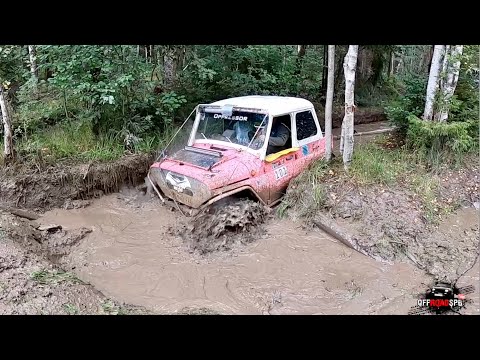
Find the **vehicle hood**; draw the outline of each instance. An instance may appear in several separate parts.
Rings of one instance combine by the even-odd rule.
[[[179,174],[200,181],[208,186],[211,190],[245,180],[255,175],[251,172],[259,169],[261,162],[257,157],[244,151],[240,151],[233,149],[224,149],[224,151],[219,152],[221,156],[213,156],[208,154],[198,153],[194,151],[182,149],[171,157],[163,160],[162,162],[153,164],[152,167],[156,167],[161,169],[166,177],[170,172],[172,175]]]

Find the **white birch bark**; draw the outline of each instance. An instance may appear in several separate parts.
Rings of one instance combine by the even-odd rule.
[[[343,121],[343,160],[345,169],[348,170],[352,159],[354,142],[354,94],[355,78],[358,50],[359,45],[350,45],[344,62],[345,88],[345,115]]]
[[[328,45],[328,67],[327,88],[325,114],[325,152],[326,160],[330,161],[332,153],[332,108],[333,104],[334,82],[335,68],[334,70],[335,60],[335,45]]]
[[[456,45],[451,47],[451,53],[446,52],[446,61],[444,61],[444,67],[445,75],[441,89],[442,93],[442,97],[441,106],[437,114],[435,114],[435,120],[440,121],[446,121],[448,117],[451,99],[454,94],[457,85],[461,63],[460,58],[463,52],[463,45]]]
[[[434,103],[436,94],[439,86],[439,78],[442,62],[443,57],[445,52],[445,45],[435,45],[429,77],[427,88],[426,100],[423,118],[425,120],[432,120],[433,118]]]
[[[34,45],[28,45],[29,55],[30,69],[32,76],[32,78],[33,76],[37,82],[38,80],[38,70],[36,58],[36,49]]]
[[[345,125],[344,127],[344,122],[342,121],[341,129],[340,142],[339,148],[340,154],[344,155],[343,154],[344,148],[344,131]]]
[[[11,122],[8,109],[6,95],[2,84],[0,81],[0,107],[2,120],[4,131],[4,160],[6,164],[13,159],[13,142]]]

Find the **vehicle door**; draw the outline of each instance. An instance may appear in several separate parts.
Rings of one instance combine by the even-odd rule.
[[[313,109],[306,109],[295,113],[294,116],[293,145],[294,146],[299,148],[299,168],[300,170],[297,175],[307,168],[310,164],[324,155],[325,147],[325,140],[317,117]]]
[[[298,159],[300,158],[300,149],[293,146],[293,123],[293,114],[287,114],[272,118],[272,128],[279,120],[282,124],[282,126],[287,126],[289,133],[289,137],[286,144],[277,151],[275,150],[267,151],[264,163],[264,170],[267,176],[270,190],[269,193],[269,205],[279,199],[284,195],[289,183],[291,179],[299,173]],[[268,139],[274,134],[270,132]]]

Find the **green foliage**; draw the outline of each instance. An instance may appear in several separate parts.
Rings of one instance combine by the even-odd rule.
[[[431,165],[438,165],[449,159],[451,155],[458,157],[473,149],[477,145],[478,137],[478,120],[474,121],[456,122],[446,122],[424,121],[412,115],[408,118],[409,122],[409,127],[407,135],[407,145],[412,148],[418,149],[426,158],[427,163]]]
[[[323,47],[307,47],[306,53],[299,66],[296,46],[274,46],[257,45],[253,46],[196,46],[195,51],[188,63],[186,70],[182,74],[179,87],[184,89],[184,94],[195,102],[206,102],[228,97],[257,94],[270,95],[288,95],[297,96],[301,94],[310,98],[318,97],[321,84]]]
[[[22,65],[23,59],[25,56],[25,49],[20,46],[16,45],[0,45],[0,81],[5,82],[11,83],[25,80],[26,76],[28,72]]]
[[[124,152],[151,151],[153,147],[166,143],[164,139],[172,134],[176,128],[176,122],[184,119],[195,105],[229,97],[254,94],[300,96],[318,103],[322,99],[324,87],[324,45],[308,45],[304,56],[299,56],[296,45],[229,45],[169,46],[169,51],[176,56],[177,82],[166,90],[160,80],[163,70],[161,49],[165,50],[167,46],[155,46],[157,51],[149,61],[132,45],[43,45],[36,48],[40,79],[38,83],[31,78],[27,46],[1,45],[0,50],[0,80],[10,82],[9,96],[13,106],[13,126],[16,145],[25,158],[38,157],[39,153],[57,160],[67,157],[78,159],[108,159],[118,157]],[[370,70],[357,80],[355,97],[357,105],[373,107],[386,104],[387,117],[407,135],[410,116],[419,117],[423,111],[427,77],[425,56],[431,46],[418,46],[366,45],[361,48],[369,53],[362,63]],[[478,117],[478,81],[478,46],[465,46],[457,90],[450,106],[450,119],[468,123],[468,132],[472,135],[472,121]],[[342,88],[343,69],[341,65],[346,46],[337,46],[335,79],[340,81],[335,90],[341,108],[343,107]],[[387,67],[392,50],[403,60],[396,76],[387,77]]]
[[[353,156],[353,160],[349,172],[359,183],[367,185],[376,184],[390,185],[396,182],[407,172],[412,169],[412,165],[416,162],[413,154],[408,153],[401,149],[395,149],[387,151],[373,143],[360,146],[356,148]]]
[[[119,158],[127,152],[134,153],[150,153],[154,151],[171,136],[171,131],[167,132],[161,137],[154,134],[143,138],[136,138],[133,143],[127,143],[122,132],[117,133],[112,131],[105,134],[97,135],[93,133],[91,125],[87,122],[81,123],[71,123],[60,124],[32,134],[27,138],[21,138],[18,142],[18,152],[23,159],[51,163],[66,159],[78,161],[90,161],[94,160],[105,161],[114,160]]]
[[[31,273],[31,279],[37,283],[45,285],[50,284],[56,284],[64,282],[68,282],[80,284],[84,283],[73,274],[68,272],[56,270],[41,270]]]
[[[409,124],[408,119],[411,115],[419,117],[423,113],[425,102],[426,87],[428,79],[423,76],[412,74],[406,76],[403,81],[396,84],[397,90],[397,95],[385,108],[385,112],[389,121],[395,126],[403,136],[407,133]]]
[[[123,140],[128,142],[128,138],[139,138],[172,123],[175,113],[185,102],[185,98],[173,92],[162,95],[155,93],[154,89],[160,83],[149,79],[153,65],[145,62],[143,58],[137,55],[135,48],[131,46],[112,45],[106,46],[74,46],[38,46],[39,69],[51,72],[52,76],[42,83],[49,93],[56,93],[62,99],[64,108],[69,110],[71,101],[78,101],[82,109],[77,118],[90,119],[95,134],[105,133],[114,130],[125,135]],[[69,117],[70,113],[65,111],[65,117]]]

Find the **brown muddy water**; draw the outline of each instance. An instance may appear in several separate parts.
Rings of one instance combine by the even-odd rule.
[[[417,297],[431,285],[431,278],[412,265],[403,263],[391,265],[379,263],[348,248],[321,231],[305,230],[297,223],[287,220],[273,219],[265,225],[267,234],[249,245],[240,245],[229,251],[202,256],[190,253],[181,239],[172,235],[168,228],[183,221],[178,212],[172,212],[161,206],[159,201],[137,193],[128,193],[106,196],[93,202],[90,207],[69,210],[57,209],[46,213],[40,221],[45,224],[55,223],[63,226],[66,230],[84,227],[94,230],[63,260],[83,280],[90,283],[106,295],[122,302],[145,307],[157,313],[175,313],[187,308],[207,308],[221,314],[406,314],[410,307],[415,305]]]

